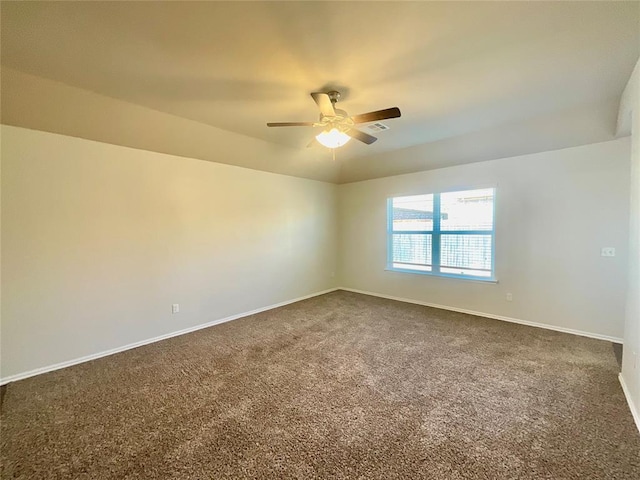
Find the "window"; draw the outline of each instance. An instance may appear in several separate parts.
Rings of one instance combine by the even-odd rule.
[[[495,188],[450,192],[388,198],[388,251],[387,268],[392,270],[487,280],[494,280],[494,206]]]

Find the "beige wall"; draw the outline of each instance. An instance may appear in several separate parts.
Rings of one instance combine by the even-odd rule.
[[[621,375],[630,397],[631,408],[635,409],[636,421],[640,429],[640,281],[640,61],[639,61],[629,82],[622,99],[621,111],[626,110],[631,112],[632,118],[631,130],[632,136],[631,163],[631,199],[630,203],[629,268],[628,273],[629,279],[624,337],[623,362]]]
[[[629,179],[629,138],[544,153],[484,162],[349,184],[339,186],[339,246],[340,284],[348,288],[539,323],[618,339],[623,336],[626,273],[628,257]],[[469,188],[494,184],[497,188],[496,225],[496,265],[498,284],[386,271],[386,198],[390,196]],[[601,247],[616,247],[617,257],[609,258],[600,256]],[[513,302],[506,301],[506,293],[513,293]]]
[[[629,180],[630,139],[350,184],[339,186],[14,127],[2,126],[2,378],[107,350],[331,288],[340,286],[546,324],[609,337],[623,337],[627,264],[635,265],[628,256]],[[385,272],[385,201],[387,196],[476,186],[497,185],[497,284]],[[634,313],[628,313],[625,345],[634,345]],[[618,256],[606,259],[599,255],[601,246],[616,246]],[[171,315],[171,303],[180,303],[181,313]],[[634,168],[638,169],[637,143],[634,143]],[[638,383],[628,379],[637,396]],[[506,302],[506,293],[513,293],[513,302]],[[625,366],[629,370],[629,357],[625,350]]]
[[[2,325],[1,372],[2,378],[118,347],[331,288],[335,285],[336,225],[336,185],[169,155],[2,125]],[[180,314],[171,315],[172,303],[180,303]]]

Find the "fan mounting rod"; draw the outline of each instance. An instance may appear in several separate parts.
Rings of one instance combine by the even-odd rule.
[[[327,93],[331,102],[331,103],[335,105],[340,98],[341,97],[341,93],[337,91],[333,90],[328,92]]]

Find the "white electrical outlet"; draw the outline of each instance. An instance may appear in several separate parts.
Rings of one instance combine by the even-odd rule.
[[[615,248],[613,247],[603,247],[601,250],[601,256],[606,257],[615,257]]]
[[[512,293],[507,293],[506,295],[506,299],[507,301],[511,301],[513,300],[513,296]]]
[[[176,314],[179,313],[180,309],[179,308],[179,304],[172,304],[172,314]]]

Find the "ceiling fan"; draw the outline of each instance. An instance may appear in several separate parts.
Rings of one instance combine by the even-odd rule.
[[[335,148],[345,145],[352,137],[368,145],[374,143],[378,138],[356,129],[355,125],[376,121],[400,117],[401,113],[398,107],[394,107],[353,116],[349,116],[346,111],[334,107],[341,95],[338,91],[314,92],[310,94],[320,109],[319,122],[275,122],[267,123],[267,127],[280,127],[301,126],[322,127],[323,131],[307,146],[313,146],[317,142],[329,148]]]

